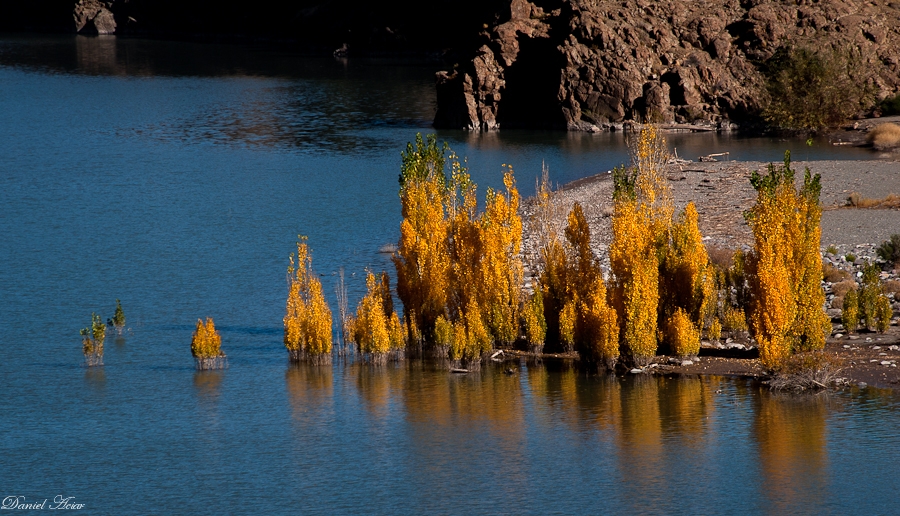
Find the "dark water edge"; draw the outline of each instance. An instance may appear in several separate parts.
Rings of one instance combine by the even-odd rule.
[[[814,514],[891,513],[896,480],[898,414],[895,394],[868,389],[799,398],[771,395],[744,379],[590,377],[559,365],[519,362],[514,377],[489,366],[476,375],[453,375],[431,364],[412,361],[381,368],[339,361],[325,368],[289,365],[282,341],[287,259],[299,234],[307,234],[329,303],[339,268],[346,270],[352,307],[363,294],[365,268],[392,270],[379,247],[397,239],[400,216],[397,194],[400,152],[417,132],[428,132],[433,103],[432,65],[363,60],[314,59],[249,52],[242,58],[229,58],[228,46],[57,36],[0,39],[0,322],[10,333],[0,351],[0,497],[22,495],[29,500],[71,495],[95,514],[348,513],[810,513]],[[441,130],[437,135],[465,157],[480,188],[501,186],[502,163],[513,163],[522,192],[527,194],[544,161],[560,184],[607,170],[628,158],[624,136],[521,131],[485,134]],[[717,135],[671,135],[681,156],[730,150],[734,159],[779,160],[788,142]],[[103,368],[84,369],[78,333],[94,312],[110,316],[121,298],[128,330],[121,339],[108,336]],[[188,347],[197,317],[214,317],[229,361],[226,370],[196,372]],[[800,143],[794,158],[808,151],[817,159],[852,150]]]

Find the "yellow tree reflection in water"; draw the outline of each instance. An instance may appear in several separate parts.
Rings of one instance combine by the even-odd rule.
[[[393,400],[398,399],[405,387],[406,369],[406,362],[398,364],[388,364],[379,366],[363,363],[355,364],[346,368],[345,373],[346,377],[354,379],[361,398],[365,400],[367,409],[375,415],[382,418],[387,417],[390,404]]]
[[[680,376],[672,378],[658,377],[660,391],[660,414],[663,434],[667,440],[678,439],[679,445],[699,449],[707,440],[706,435],[709,430],[708,421],[714,410],[714,394],[721,384],[723,379],[716,377],[708,377],[698,378]]]
[[[333,402],[333,371],[331,367],[312,367],[307,364],[290,364],[285,373],[286,387],[294,418],[303,423],[313,423],[312,419],[318,417],[327,412],[333,413],[334,409]]]
[[[826,434],[827,397],[821,396],[791,396],[763,391],[759,393],[759,405],[755,426],[762,480],[762,492],[771,501],[772,514],[785,514],[803,512],[804,508],[818,505],[810,503],[810,498],[826,491],[828,483],[828,464]]]
[[[653,510],[651,493],[662,493],[666,491],[666,486],[662,484],[664,478],[663,463],[662,423],[660,418],[659,379],[648,375],[634,375],[621,388],[621,423],[617,428],[619,463],[624,483],[635,493],[640,493],[635,499],[651,504],[645,507],[635,506],[634,509],[649,511]]]

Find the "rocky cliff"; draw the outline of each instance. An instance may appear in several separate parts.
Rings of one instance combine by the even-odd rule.
[[[638,120],[699,123],[726,129],[755,119],[765,101],[764,79],[761,69],[778,48],[789,45],[850,51],[869,75],[868,81],[879,98],[900,92],[900,1],[870,0],[618,0],[512,0],[499,20],[482,32],[479,47],[452,70],[438,73],[436,127],[481,130],[523,127],[594,131],[619,128],[623,122]]]

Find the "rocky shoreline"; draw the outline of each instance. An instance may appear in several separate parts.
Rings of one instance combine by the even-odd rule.
[[[889,269],[882,273],[881,280],[894,295],[892,305],[895,316],[888,331],[883,334],[861,331],[848,336],[841,325],[834,287],[841,280],[859,281],[862,264],[877,260],[875,248],[900,230],[900,209],[860,209],[845,206],[850,193],[857,192],[865,197],[882,198],[888,194],[900,192],[900,161],[813,161],[792,163],[792,167],[799,171],[808,166],[812,172],[822,174],[822,243],[823,262],[840,271],[823,283],[827,300],[826,308],[833,324],[833,331],[826,343],[826,350],[835,355],[842,368],[840,383],[844,385],[867,385],[886,388],[900,388],[900,316],[900,268]],[[690,201],[695,202],[700,218],[700,228],[708,249],[729,253],[737,249],[749,249],[752,244],[752,234],[742,214],[755,203],[755,192],[748,181],[753,170],[765,170],[766,162],[693,162],[667,165],[666,172],[676,207],[680,208]],[[612,190],[611,174],[607,173],[579,180],[563,186],[553,194],[555,226],[560,230],[564,227],[566,215],[576,201],[581,204],[591,228],[593,250],[606,273],[609,269],[607,252],[611,239]],[[746,332],[723,335],[721,342],[704,341],[700,356],[689,363],[660,356],[648,371],[663,374],[704,374],[761,377],[765,371],[758,361],[754,344]],[[535,201],[531,197],[523,202],[521,212],[526,225],[523,237],[523,253],[527,263],[535,263],[537,252],[535,232],[529,229],[529,221],[535,211]],[[526,280],[530,286],[533,270],[526,270]]]

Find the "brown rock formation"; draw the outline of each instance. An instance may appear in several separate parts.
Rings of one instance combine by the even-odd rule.
[[[724,0],[622,0],[511,0],[509,14],[482,35],[488,41],[477,50],[471,60],[437,76],[438,108],[434,126],[488,130],[504,127],[546,127],[593,131],[612,128],[631,120],[702,123],[727,128],[732,122],[746,122],[758,114],[765,101],[764,79],[760,67],[780,47],[788,45],[847,50],[858,55],[879,98],[900,92],[900,2],[852,0]]]
[[[75,5],[73,13],[75,32],[79,33],[103,35],[110,34],[114,34],[116,29],[116,23],[112,12],[107,7],[111,6],[112,2],[105,3],[97,0],[79,0]]]

